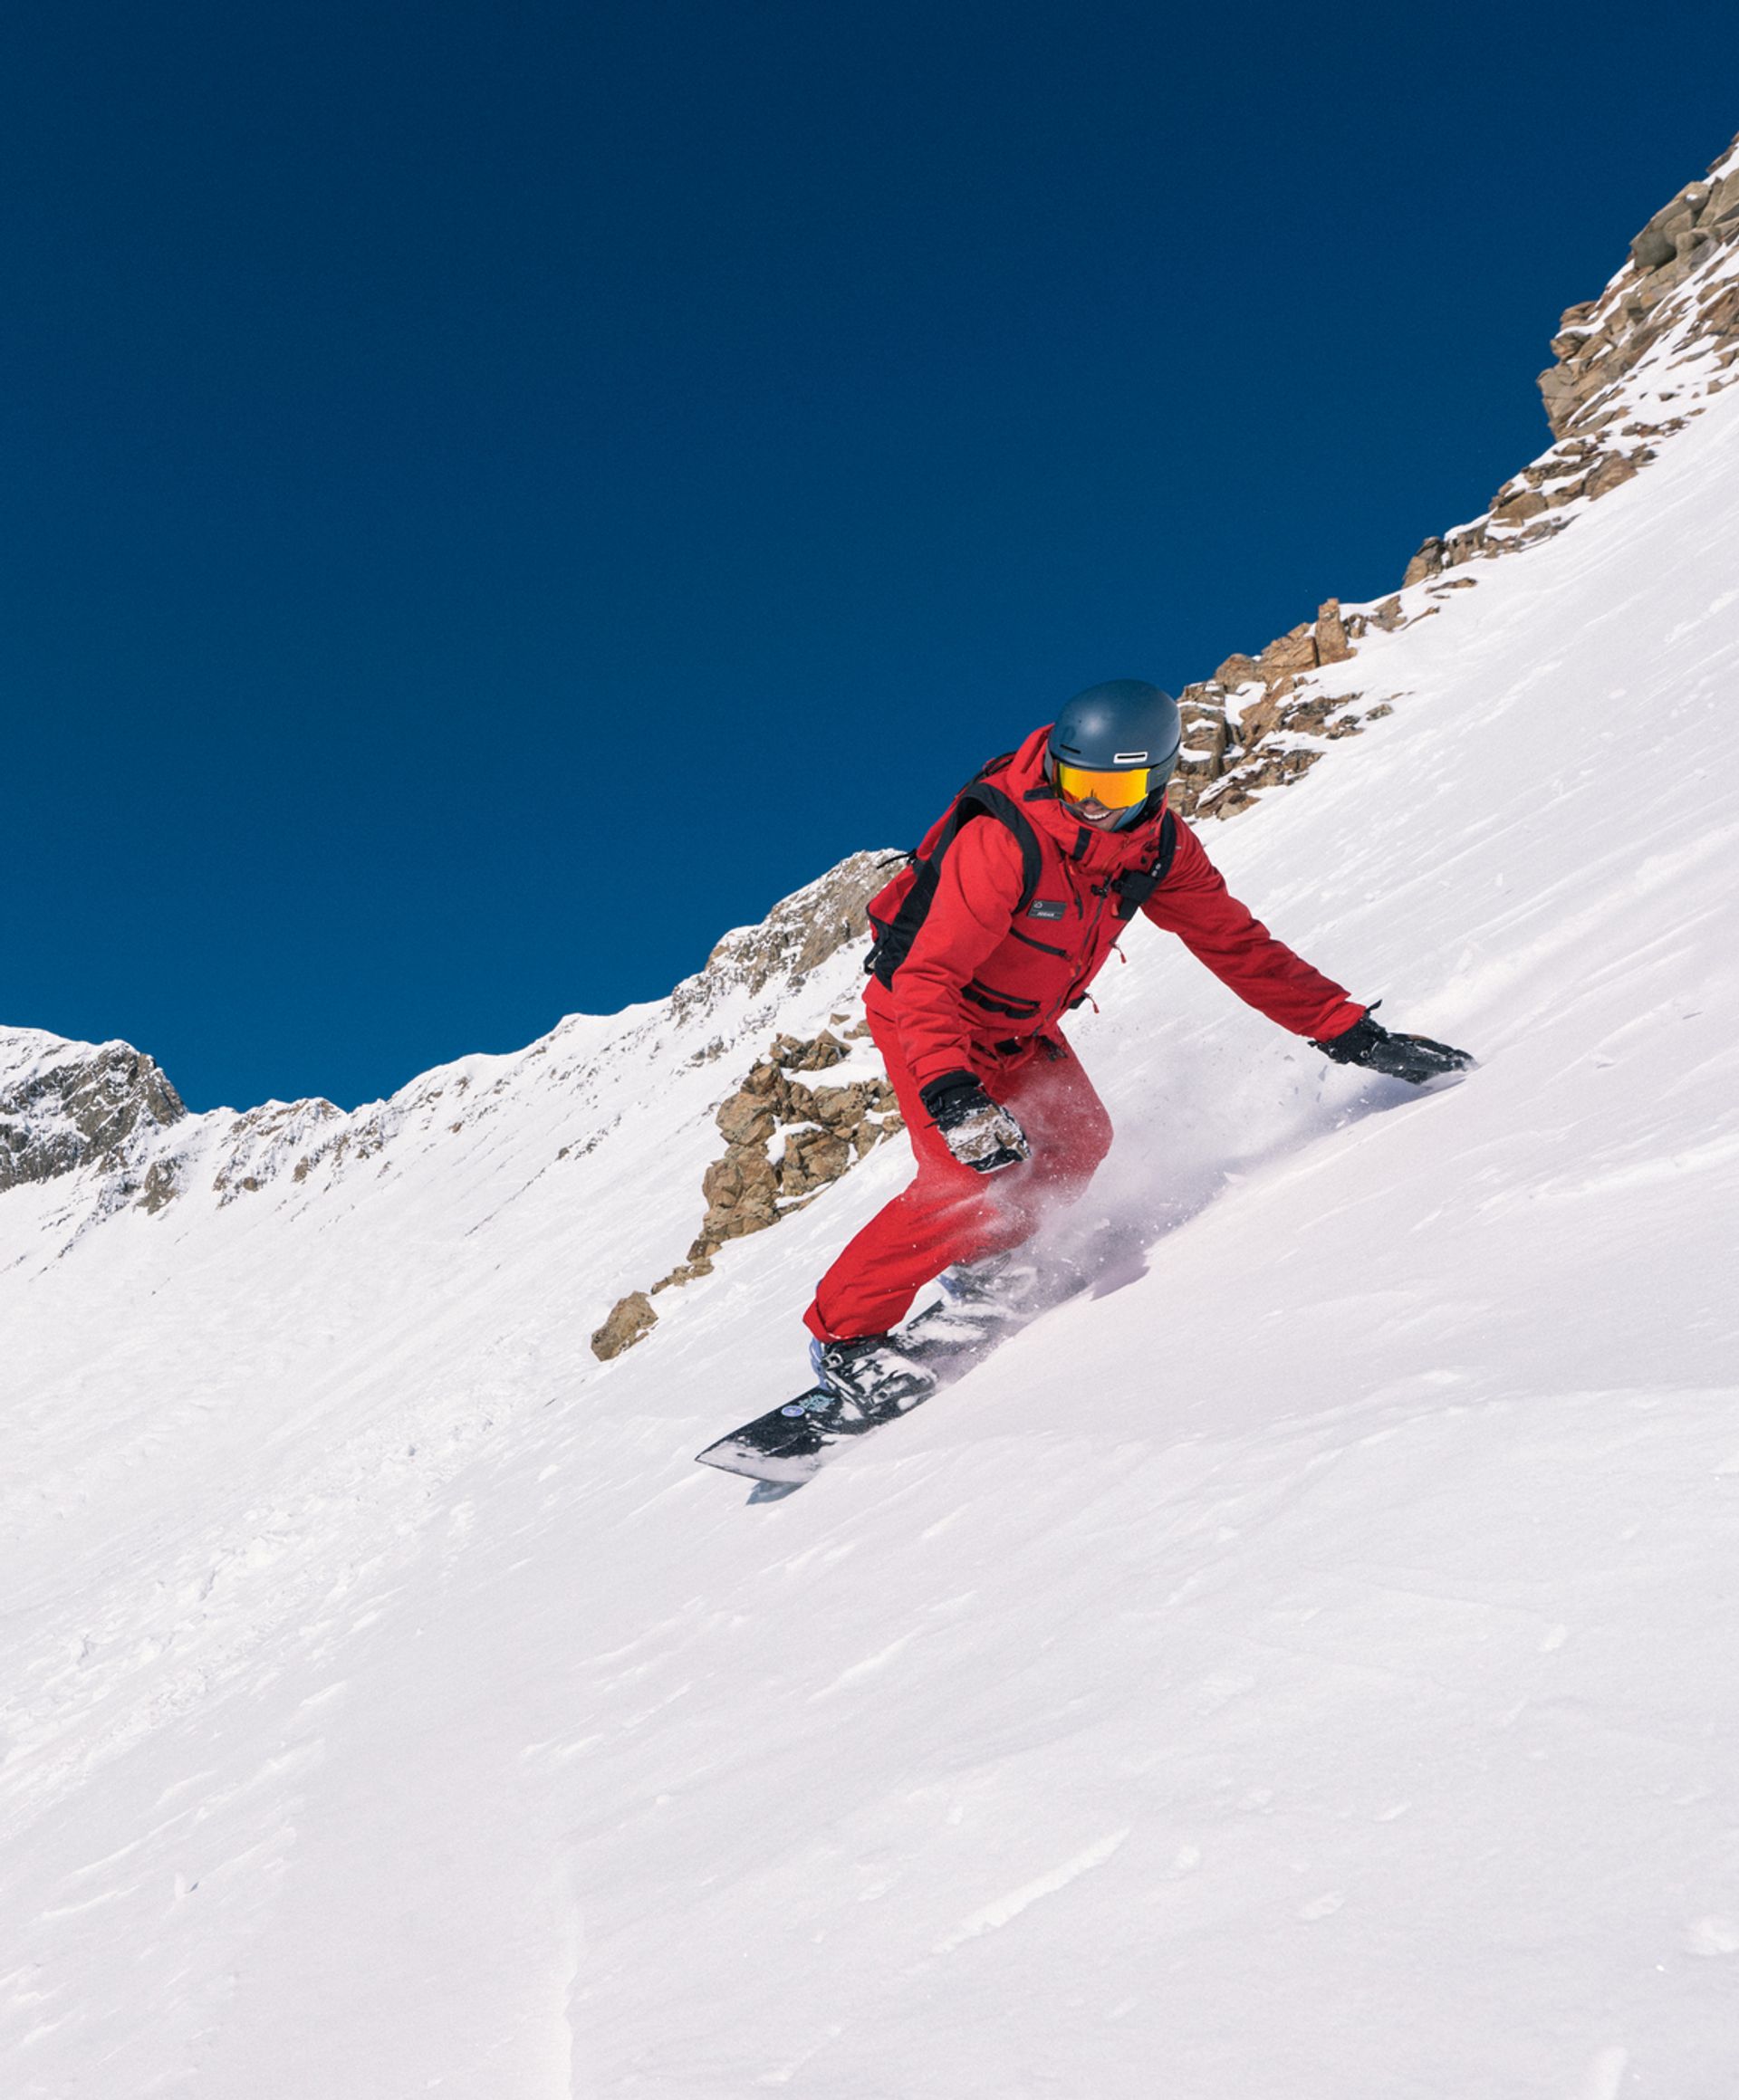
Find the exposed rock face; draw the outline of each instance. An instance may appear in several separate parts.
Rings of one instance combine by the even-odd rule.
[[[1185,725],[1182,759],[1172,790],[1172,803],[1185,815],[1226,817],[1254,805],[1262,791],[1301,778],[1320,757],[1326,742],[1357,733],[1365,722],[1391,709],[1362,706],[1358,695],[1326,699],[1307,687],[1311,672],[1351,657],[1355,640],[1383,619],[1373,614],[1345,614],[1339,600],[1330,599],[1320,607],[1314,621],[1299,624],[1256,656],[1235,655],[1219,665],[1211,679],[1187,686],[1180,696]]]
[[[717,1111],[716,1122],[727,1149],[707,1170],[702,1184],[707,1208],[687,1261],[705,1265],[726,1241],[764,1229],[837,1179],[885,1136],[903,1127],[889,1084],[879,1075],[843,1085],[811,1087],[791,1074],[823,1071],[847,1062],[851,1053],[831,1030],[808,1041],[783,1034]],[[784,1141],[775,1159],[771,1147],[783,1129]]]
[[[125,1171],[141,1144],[181,1119],[187,1112],[176,1090],[151,1058],[121,1042],[91,1048],[65,1045],[63,1057],[51,1052],[34,1060],[0,1088],[0,1192],[24,1182],[44,1182],[93,1165],[110,1173]],[[168,1199],[159,1184],[151,1209]]]
[[[841,1084],[812,1086],[792,1076],[835,1069],[853,1058],[847,1040],[868,1037],[863,1023],[845,1029],[843,1014],[834,1016],[840,1035],[830,1029],[808,1040],[783,1033],[716,1111],[716,1121],[726,1150],[706,1168],[701,1186],[706,1211],[685,1261],[651,1287],[652,1295],[712,1272],[713,1257],[726,1242],[768,1229],[792,1210],[802,1208],[883,1140],[904,1127],[890,1084],[879,1074]],[[635,1291],[619,1302],[591,1341],[595,1354],[611,1357],[643,1337],[653,1322],[638,1315],[637,1306],[651,1312],[649,1294]],[[776,1158],[773,1147],[783,1132]]]
[[[1599,299],[1567,310],[1551,346],[1558,360],[1539,380],[1555,444],[1497,491],[1486,513],[1446,533],[1427,536],[1407,566],[1401,587],[1431,586],[1434,596],[1472,586],[1475,578],[1449,573],[1468,563],[1529,547],[1565,528],[1580,506],[1629,482],[1706,398],[1739,375],[1739,147],[1738,139],[1703,180],[1687,185],[1631,242],[1629,259]],[[1390,631],[1436,609],[1405,612],[1398,596],[1348,615],[1334,599],[1256,654],[1226,657],[1210,678],[1184,690],[1185,745],[1172,800],[1187,815],[1227,817],[1253,806],[1263,792],[1302,778],[1332,742],[1393,711],[1387,701],[1366,707],[1356,694],[1328,702],[1311,689],[1313,671],[1350,658],[1369,628]]]
[[[1582,500],[1597,500],[1629,480],[1655,455],[1654,442],[1674,434],[1707,398],[1730,381],[1739,362],[1739,139],[1702,180],[1689,184],[1631,241],[1629,259],[1599,298],[1566,309],[1551,346],[1557,360],[1538,380],[1555,444],[1496,493],[1485,515],[1422,544],[1407,569],[1406,584],[1429,580],[1477,557],[1516,550],[1564,528],[1566,509]]]
[[[1540,376],[1540,388],[1553,434],[1559,438],[1598,435],[1626,412],[1614,397],[1620,384],[1676,331],[1689,328],[1713,351],[1715,369],[1724,373],[1739,359],[1739,275],[1710,266],[1739,245],[1739,154],[1731,151],[1711,168],[1708,178],[1689,184],[1632,239],[1629,264],[1610,282],[1600,299],[1566,309],[1552,345],[1557,362]]]
[[[678,988],[673,997],[673,1018],[680,1021],[710,1006],[725,988],[741,988],[756,993],[778,976],[793,985],[848,942],[868,934],[865,906],[894,872],[888,855],[865,851],[850,856],[815,881],[780,902],[761,925],[729,931],[716,945],[703,970]]]

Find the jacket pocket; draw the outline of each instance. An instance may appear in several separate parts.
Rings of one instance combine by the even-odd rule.
[[[1023,1000],[985,985],[974,979],[962,987],[962,995],[968,1001],[987,1012],[1007,1018],[1018,1020],[1032,1019],[1042,1010],[1040,1002]]]

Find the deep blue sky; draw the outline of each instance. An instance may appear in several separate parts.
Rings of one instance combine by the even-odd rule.
[[[1341,596],[1388,590],[1422,535],[1467,515],[1548,439],[1532,382],[1561,306],[1598,292],[1636,227],[1739,129],[1739,11],[1730,5],[1340,7],[788,0],[300,0],[293,5],[69,4],[8,9],[0,30],[0,685],[5,906],[0,1021],[148,1047],[196,1108],[318,1092],[351,1106],[456,1053],[521,1046],[566,1012],[659,995],[714,940],[858,845],[908,842],[965,774],[1089,681],[1132,674],[1179,685]]]

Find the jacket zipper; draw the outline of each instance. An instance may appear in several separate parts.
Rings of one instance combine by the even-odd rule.
[[[1045,1018],[1048,1022],[1060,1017],[1091,977],[1091,966],[1097,929],[1102,919],[1109,882],[1090,886],[1097,902],[1087,928],[1089,937],[1085,945],[1082,964]],[[1065,858],[1062,863],[1075,902],[1077,913],[1084,919],[1089,916],[1078,885],[1075,868]]]

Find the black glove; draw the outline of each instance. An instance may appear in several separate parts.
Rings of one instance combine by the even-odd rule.
[[[992,1173],[1030,1158],[1031,1146],[1016,1118],[989,1097],[974,1073],[954,1070],[929,1082],[920,1089],[923,1103],[956,1159],[981,1173]]]
[[[1352,1027],[1327,1040],[1315,1040],[1313,1045],[1334,1061],[1359,1066],[1418,1085],[1443,1074],[1471,1069],[1476,1062],[1469,1053],[1423,1036],[1388,1031],[1368,1011]]]

